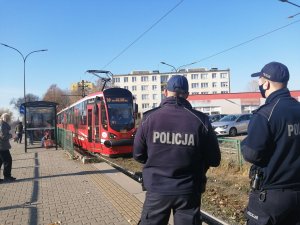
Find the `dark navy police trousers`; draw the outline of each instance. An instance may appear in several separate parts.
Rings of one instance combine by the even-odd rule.
[[[249,197],[249,202],[247,207],[245,211],[245,215],[247,219],[247,225],[300,225],[300,190],[282,189],[276,190],[267,190],[263,192],[259,191],[251,191]]]
[[[202,224],[201,219],[200,208],[201,194],[175,195],[163,195],[156,193],[146,192],[146,198],[144,204],[140,222],[138,223],[141,225],[167,225],[168,223],[171,211],[173,212],[174,220],[174,225],[197,225]]]

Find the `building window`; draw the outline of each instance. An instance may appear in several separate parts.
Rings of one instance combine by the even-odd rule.
[[[142,76],[141,79],[142,82],[147,82],[148,80],[148,76]]]
[[[208,94],[208,92],[201,92],[201,94]]]
[[[192,92],[191,95],[195,95],[199,94],[199,92]]]
[[[217,87],[217,82],[212,82],[212,87]]]
[[[227,78],[227,73],[221,73],[220,76],[220,78]]]
[[[228,91],[221,91],[222,94],[228,93]]]
[[[115,83],[119,83],[120,82],[120,78],[113,78],[114,82]]]
[[[158,106],[158,104],[157,103],[153,103],[152,109],[153,108],[154,108]]]
[[[137,86],[133,85],[135,86],[132,86],[132,91],[136,91],[137,90]]]
[[[142,85],[141,88],[141,90],[146,91],[148,90],[148,85]]]
[[[228,82],[221,82],[221,87],[228,87]]]
[[[152,85],[152,90],[157,90],[157,85]]]
[[[212,94],[217,94],[217,91],[213,91]]]
[[[168,75],[164,76],[161,76],[161,82],[167,82],[168,79]]]
[[[131,77],[132,82],[136,82],[137,78],[136,80],[136,77]]]
[[[149,99],[149,94],[142,94],[142,100],[144,100]]]
[[[152,81],[156,81],[157,80],[157,76],[152,76]]]
[[[208,83],[201,83],[201,88],[208,88]]]
[[[158,99],[158,95],[157,94],[153,94],[153,100],[157,100]]]
[[[191,86],[193,88],[199,88],[199,83],[192,83]]]
[[[128,82],[128,77],[124,77],[124,83]]]
[[[199,74],[191,74],[191,79],[199,79]]]
[[[142,109],[148,109],[149,107],[149,103],[143,103],[142,105]]]
[[[130,88],[127,86],[123,86],[125,87],[123,88],[128,90]]]
[[[214,79],[218,76],[217,75],[216,73],[212,73],[212,79]]]
[[[202,75],[201,73],[201,79],[207,79],[207,73],[203,73]]]

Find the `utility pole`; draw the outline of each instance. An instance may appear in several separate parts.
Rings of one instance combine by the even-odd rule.
[[[89,86],[85,84],[87,82],[83,80],[80,82],[78,82],[78,87],[81,91],[81,95],[83,98],[87,95],[86,92],[86,88]]]

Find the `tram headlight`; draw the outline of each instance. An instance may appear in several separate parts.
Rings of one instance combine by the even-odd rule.
[[[117,136],[115,134],[111,133],[109,133],[109,138],[112,139],[116,139]]]
[[[101,136],[102,134],[102,138],[107,138],[107,136],[108,136],[106,132],[102,132]]]

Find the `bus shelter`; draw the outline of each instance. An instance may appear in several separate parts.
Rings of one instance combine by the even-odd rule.
[[[21,105],[22,110],[23,109],[25,125],[25,151],[26,153],[28,148],[53,147],[57,148],[57,129],[56,112],[57,114],[56,108],[58,104],[54,102],[44,101],[36,101],[32,102],[26,102]]]

